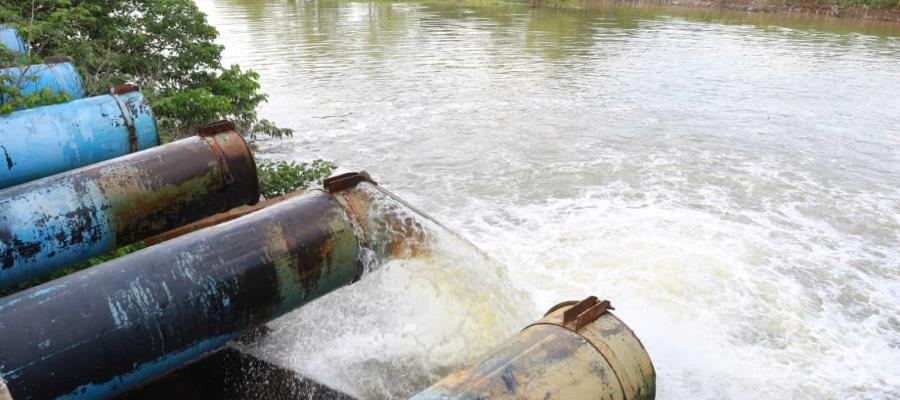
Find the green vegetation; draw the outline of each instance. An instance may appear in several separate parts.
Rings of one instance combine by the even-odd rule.
[[[268,161],[259,162],[257,169],[259,177],[261,194],[267,198],[277,197],[294,191],[298,185],[302,187],[307,187],[320,182],[325,178],[331,175],[336,166],[333,162],[318,159],[310,163],[297,164],[293,162],[278,161],[274,162]]]
[[[106,94],[111,86],[127,82],[137,82],[153,106],[164,141],[192,134],[200,124],[222,119],[230,119],[253,138],[257,133],[278,137],[292,134],[290,129],[281,128],[257,115],[256,107],[266,100],[266,95],[259,92],[258,74],[235,65],[225,67],[221,62],[222,47],[214,42],[218,34],[191,0],[122,0],[118,1],[62,0],[33,0],[0,3],[0,21],[18,30],[30,47],[30,53],[22,57],[3,50],[0,61],[4,66],[38,63],[48,56],[65,55],[71,58],[83,76],[86,95]],[[14,104],[35,105],[64,100],[41,95],[22,96],[5,80],[4,91]]]

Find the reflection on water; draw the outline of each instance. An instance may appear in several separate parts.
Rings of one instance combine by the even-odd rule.
[[[594,294],[611,299],[621,317],[637,331],[657,365],[659,398],[900,398],[900,130],[900,40],[897,25],[756,14],[618,7],[584,10],[535,8],[498,1],[409,1],[401,2],[206,0],[198,2],[221,32],[227,60],[258,70],[270,99],[263,115],[298,131],[292,140],[260,142],[267,157],[301,160],[329,158],[348,169],[366,169],[384,185],[453,228],[493,258],[495,263],[452,250],[429,260],[399,262],[377,272],[342,295],[375,301],[362,305],[368,330],[356,335],[301,317],[318,313],[350,313],[338,294],[275,324],[284,328],[269,343],[282,362],[335,386],[371,398],[402,397],[481,351],[558,301]],[[505,288],[510,284],[535,300],[524,316],[478,319],[528,303]],[[473,271],[499,264],[506,272],[472,278]],[[396,318],[397,307],[413,323],[407,326]],[[453,342],[462,323],[465,341]],[[472,301],[493,292],[492,301]]]

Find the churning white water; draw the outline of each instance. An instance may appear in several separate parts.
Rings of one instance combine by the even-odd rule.
[[[657,369],[659,399],[845,399],[900,399],[900,40],[896,27],[744,14],[693,14],[668,10],[618,8],[587,11],[548,10],[502,3],[395,2],[208,0],[199,2],[221,32],[227,60],[258,70],[270,99],[262,114],[297,131],[292,140],[259,142],[264,157],[289,160],[333,159],[346,170],[366,169],[388,189],[421,208],[466,239],[462,240],[419,216],[431,252],[426,256],[392,261],[369,273],[366,278],[272,323],[273,333],[256,345],[259,355],[361,398],[403,398],[453,369],[469,362],[557,302],[593,295],[609,299],[645,344]],[[390,212],[406,212],[384,200]]]
[[[257,354],[278,364],[300,371],[306,376],[356,397],[371,398],[407,397],[486,351],[499,340],[510,335],[529,321],[534,305],[526,294],[513,288],[503,267],[481,253],[469,243],[381,194],[368,216],[371,225],[387,219],[416,221],[416,246],[423,253],[412,257],[401,256],[384,264],[384,260],[370,259],[369,270],[361,280],[270,324],[273,332],[250,348]],[[390,226],[371,229],[392,236]]]

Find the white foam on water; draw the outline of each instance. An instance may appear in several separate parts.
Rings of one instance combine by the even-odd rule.
[[[471,362],[559,301],[595,295],[612,301],[618,315],[638,333],[657,368],[659,398],[799,399],[894,398],[900,391],[900,321],[900,250],[896,245],[900,236],[900,193],[878,185],[855,189],[827,184],[822,176],[777,163],[729,159],[727,169],[712,173],[706,164],[720,162],[725,156],[699,156],[692,165],[679,159],[696,157],[673,150],[667,157],[648,157],[644,163],[624,156],[608,158],[609,182],[585,186],[577,195],[543,199],[525,196],[485,199],[460,195],[455,207],[438,213],[481,250],[391,201],[379,213],[402,213],[425,226],[423,246],[432,249],[430,256],[391,261],[355,284],[315,302],[273,324],[275,332],[258,347],[260,354],[321,382],[362,398],[406,398],[452,370]],[[462,182],[450,180],[442,190],[452,192]],[[408,192],[413,203],[426,200]]]
[[[454,369],[465,365],[523,326],[533,315],[534,305],[527,294],[511,287],[502,266],[487,258],[469,243],[432,222],[415,214],[389,199],[381,198],[368,216],[375,223],[390,212],[392,218],[416,218],[418,233],[424,235],[419,245],[428,250],[428,254],[405,259],[388,260],[384,265],[369,266],[370,270],[359,282],[336,291],[270,324],[273,332],[252,347],[254,353],[278,364],[295,370],[319,382],[359,398],[404,398],[419,391]]]
[[[900,340],[898,276],[900,258],[896,246],[898,201],[874,192],[852,192],[852,203],[838,199],[849,194],[823,186],[808,176],[794,175],[787,179],[754,167],[744,172],[771,177],[751,183],[795,185],[806,194],[793,201],[788,191],[770,192],[758,208],[746,208],[735,203],[735,193],[749,188],[696,187],[692,193],[673,191],[652,183],[652,189],[630,186],[621,182],[588,189],[578,198],[552,199],[525,206],[498,209],[487,204],[473,205],[469,211],[489,210],[464,219],[473,240],[507,266],[517,286],[527,288],[541,307],[588,293],[611,299],[619,314],[639,335],[657,365],[659,398],[719,398],[742,399],[773,398],[837,399],[842,398],[891,398],[900,394]],[[664,169],[650,175],[671,173]]]

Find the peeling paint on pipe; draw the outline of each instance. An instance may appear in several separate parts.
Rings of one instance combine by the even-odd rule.
[[[135,86],[127,85],[115,94],[100,96],[53,105],[17,111],[0,117],[0,189],[114,158],[159,145],[155,120],[149,105]]]
[[[147,150],[13,187],[0,191],[0,287],[7,287],[141,240],[145,238],[238,206],[255,203],[259,197],[255,163],[247,145],[232,126],[224,126],[225,130],[185,139]]]
[[[83,82],[75,67],[66,57],[47,59],[48,64],[35,64],[19,67],[0,69],[0,76],[4,77],[19,88],[20,94],[26,95],[35,93],[47,88],[52,94],[66,94],[74,100],[83,98],[84,94]],[[6,98],[0,98],[0,104],[6,103]]]
[[[107,398],[198,358],[259,325],[265,323],[335,289],[358,280],[362,271],[359,242],[354,230],[355,217],[348,214],[332,194],[316,190],[283,201],[240,218],[188,234],[16,294],[0,300],[0,379],[5,381],[12,399],[75,398]]]
[[[0,44],[15,53],[25,53],[27,50],[26,45],[16,29],[11,28],[0,25]]]
[[[651,400],[655,398],[655,372],[649,356],[634,332],[615,316],[606,310],[611,308],[608,301],[600,302],[593,296],[581,302],[566,302],[555,307],[542,319],[530,325],[498,347],[476,365],[448,376],[411,399],[416,400],[535,399],[567,399]]]

